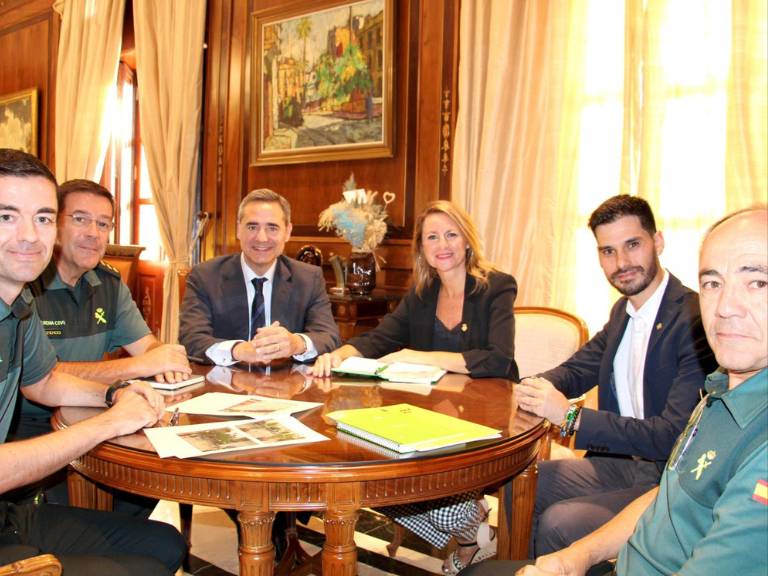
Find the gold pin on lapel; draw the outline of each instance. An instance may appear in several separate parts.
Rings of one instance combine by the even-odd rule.
[[[656,326],[656,330],[661,330],[663,327],[663,325],[660,321]]]
[[[467,324],[466,323],[462,323],[461,327],[461,331],[463,332],[467,332],[468,328]]]

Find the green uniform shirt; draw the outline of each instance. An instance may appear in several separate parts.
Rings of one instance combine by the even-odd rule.
[[[102,264],[84,274],[75,287],[68,287],[61,279],[52,261],[43,273],[30,287],[35,298],[35,305],[47,335],[53,344],[60,361],[99,361],[105,353],[114,351],[149,334],[149,329],[131,297],[130,291],[120,279],[119,272]]]
[[[15,300],[10,307],[0,299],[0,443],[5,441],[13,415],[20,382],[22,386],[33,384],[41,380],[52,371],[56,363],[55,351],[45,336],[39,319],[31,307],[32,297],[26,288]]]
[[[147,335],[150,331],[133,300],[127,286],[122,282],[118,271],[101,262],[96,268],[85,273],[73,288],[62,282],[53,259],[41,276],[29,285],[34,298],[34,305],[47,335],[60,361],[101,361],[105,353],[112,352]],[[45,408],[23,399],[22,412],[25,416],[47,418],[50,412]]]
[[[766,573],[768,533],[768,368],[763,370],[729,391],[727,374],[716,372],[707,378],[706,387],[709,394],[694,411],[688,425],[678,440],[662,477],[657,498],[640,519],[634,533],[619,555],[616,573],[622,575],[741,575]]]

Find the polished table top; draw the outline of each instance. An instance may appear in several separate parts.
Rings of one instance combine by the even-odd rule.
[[[71,463],[78,475],[70,475],[70,501],[76,505],[109,508],[112,497],[99,484],[148,496],[239,510],[241,574],[270,574],[273,554],[269,536],[274,511],[323,510],[326,536],[322,557],[324,574],[356,574],[356,555],[353,534],[359,508],[423,501],[466,491],[478,490],[513,478],[509,523],[502,512],[499,527],[499,558],[526,557],[535,488],[535,460],[548,428],[542,419],[525,412],[518,412],[511,381],[503,379],[473,379],[465,375],[447,374],[434,386],[399,384],[356,378],[314,379],[307,375],[305,366],[229,369],[195,366],[196,374],[206,374],[206,383],[168,397],[169,404],[208,392],[233,392],[322,403],[318,407],[293,416],[329,439],[321,442],[222,453],[184,460],[158,457],[146,436],[141,432],[105,442]],[[391,405],[408,403],[501,430],[501,437],[430,452],[400,455],[338,431],[326,414],[335,410]],[[98,413],[102,409],[65,407],[55,412],[54,426],[65,427]],[[182,414],[179,425],[218,421],[217,417]],[[158,425],[168,425],[170,411]]]
[[[293,415],[300,421],[330,439],[322,442],[224,453],[192,459],[196,461],[249,465],[252,474],[254,466],[265,463],[273,474],[275,466],[287,467],[301,466],[305,474],[307,463],[319,466],[363,466],[370,463],[382,464],[391,461],[402,465],[404,461],[417,461],[444,457],[452,453],[463,454],[525,436],[536,431],[542,420],[525,412],[518,413],[512,392],[512,382],[504,379],[473,379],[466,375],[447,374],[434,386],[387,383],[376,379],[350,378],[314,379],[304,372],[305,366],[284,366],[271,368],[236,368],[232,370],[216,368],[212,375],[215,381],[230,382],[229,386],[209,381],[188,392],[183,389],[165,401],[170,404],[209,392],[241,393],[322,403],[321,407]],[[408,403],[501,430],[501,438],[430,452],[398,455],[342,432],[337,433],[335,425],[326,415],[335,410],[393,405],[399,403]],[[155,452],[143,432],[114,439],[106,444],[140,451]],[[93,415],[102,409],[65,407],[60,410],[60,424],[68,425]],[[181,414],[178,425],[228,420],[212,416]],[[209,374],[212,366],[194,366],[195,374]],[[158,425],[167,425],[169,414]]]

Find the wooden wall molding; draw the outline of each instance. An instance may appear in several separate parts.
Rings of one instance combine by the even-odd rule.
[[[204,236],[202,251],[203,259],[238,250],[235,219],[240,199],[252,188],[269,187],[285,195],[292,204],[294,237],[285,250],[292,257],[303,244],[318,245],[327,258],[331,253],[348,254],[348,246],[329,233],[317,232],[317,217],[321,210],[340,199],[342,184],[353,171],[358,184],[372,190],[395,192],[397,199],[390,207],[390,231],[381,249],[386,261],[378,285],[405,288],[410,276],[410,242],[415,217],[429,201],[450,196],[450,178],[441,173],[443,150],[452,145],[455,98],[445,108],[443,89],[454,90],[457,63],[456,32],[459,0],[395,0],[394,157],[250,167],[250,105],[252,98],[250,27],[252,13],[285,5],[285,0],[208,0],[208,18],[204,121],[202,209],[213,214],[213,222]]]
[[[52,9],[53,0],[0,0],[0,52],[3,56],[0,60],[0,95],[7,94],[30,88],[38,88],[38,155],[49,167],[54,168],[54,128],[56,69],[60,24],[60,18]]]

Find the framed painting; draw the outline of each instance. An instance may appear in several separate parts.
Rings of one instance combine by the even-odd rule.
[[[393,0],[363,0],[354,2],[337,0],[305,0],[301,2],[253,13],[251,25],[252,42],[251,111],[251,164],[260,165],[328,161],[393,156]]]
[[[10,94],[0,96],[0,148],[10,148],[20,150],[37,156],[37,134],[38,130],[37,107],[38,93],[37,89],[30,89]]]

